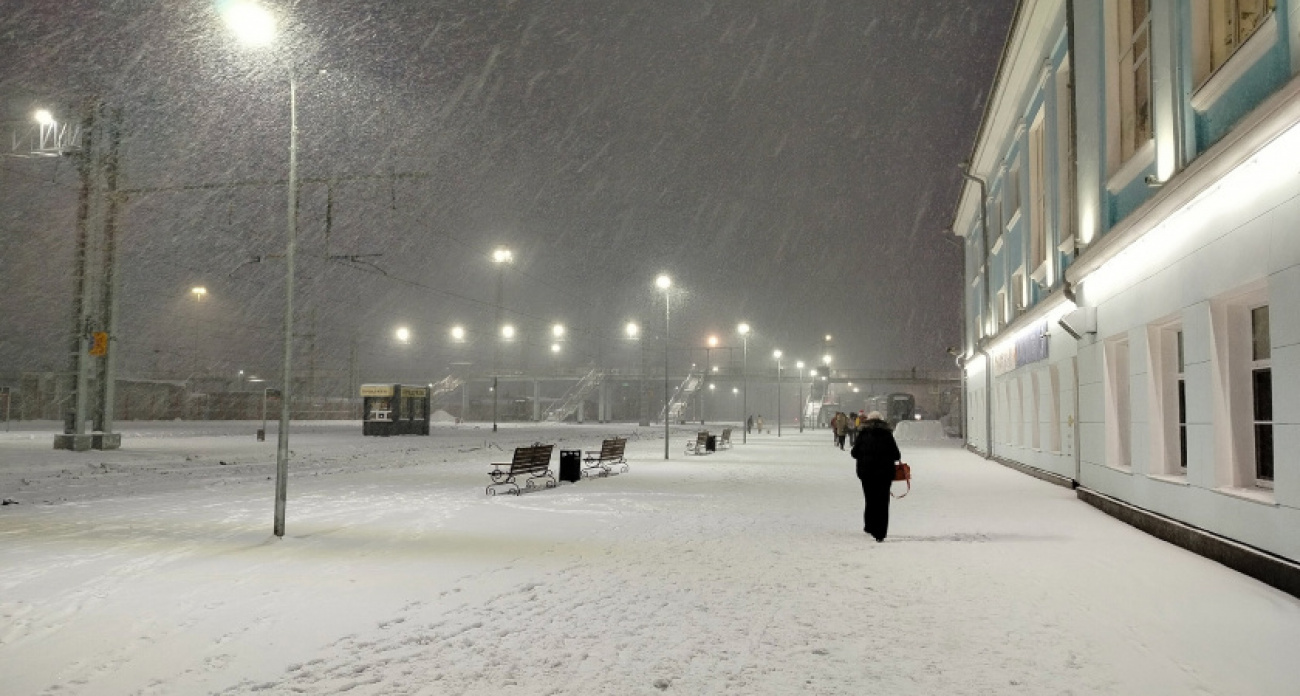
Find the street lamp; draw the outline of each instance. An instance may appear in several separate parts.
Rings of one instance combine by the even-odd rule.
[[[498,247],[493,251],[492,258],[498,269],[495,301],[496,315],[496,326],[501,327],[502,335],[507,338],[506,331],[508,328],[512,337],[514,328],[502,325],[504,281],[505,266],[513,261],[513,254],[508,248]],[[496,433],[498,429],[497,417],[498,413],[498,378],[500,355],[500,340],[494,343],[493,370],[493,404],[492,408],[493,424],[492,429]]]
[[[640,338],[640,326],[634,322],[628,322],[625,327],[625,334],[631,340],[637,340],[640,348],[641,362],[638,397],[638,409],[639,415],[638,424],[642,426],[650,425],[647,408],[645,376],[647,371],[646,364],[646,356],[644,348],[644,343]]]
[[[552,326],[552,334],[555,339],[558,340],[562,339],[565,335],[566,330],[564,325],[558,323]]]
[[[669,330],[670,304],[670,290],[672,283],[671,278],[665,274],[660,274],[655,281],[655,285],[664,292],[665,306],[664,346],[665,364],[664,387],[664,418],[665,440],[665,460],[669,460],[669,401],[670,397],[669,390]]]
[[[802,383],[805,364],[803,361],[797,361],[796,366],[799,371],[799,406],[800,410],[799,419],[799,431],[801,434],[804,430],[804,416],[806,409],[806,405],[803,399],[803,390]]]
[[[459,342],[463,342],[466,336],[466,332],[463,326],[458,325],[451,327],[451,335],[454,341]]]
[[[398,341],[403,344],[410,344],[411,333],[408,327],[404,326],[400,326],[395,331],[395,336]]]
[[[782,355],[782,351],[778,349],[773,351],[773,356],[777,363],[777,395],[778,399],[777,408],[778,438],[781,436],[781,423],[782,419],[781,410],[781,377],[782,365],[781,361]]]
[[[747,397],[748,393],[747,374],[747,340],[751,329],[749,324],[741,322],[736,329],[741,336],[743,345],[742,360],[742,381],[743,385],[742,406],[742,444],[747,444],[748,422],[748,416]]]
[[[277,446],[276,488],[274,535],[284,537],[289,449],[289,426],[291,413],[294,270],[296,241],[298,182],[297,173],[297,152],[298,130],[296,115],[296,79],[295,68],[291,63],[289,73],[290,135],[289,141],[289,170],[287,186],[287,234],[285,258],[286,264],[286,300],[283,333],[283,383],[281,389],[281,410]],[[238,40],[251,47],[262,47],[270,44],[275,37],[276,27],[275,17],[267,10],[251,0],[239,0],[226,5],[221,11],[229,28]]]
[[[706,369],[704,373],[704,380],[710,390],[713,386],[709,378],[711,370],[711,350],[718,345],[718,338],[714,335],[710,335],[706,341]],[[701,425],[705,425],[705,407],[707,404],[707,400],[703,391],[701,391],[701,407],[700,411],[701,419]]]

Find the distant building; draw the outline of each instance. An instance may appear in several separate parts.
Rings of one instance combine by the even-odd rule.
[[[1104,0],[1097,2],[1020,2],[969,163],[953,226],[966,248],[964,367],[969,447],[1003,461],[1079,487],[1096,502],[1102,495],[1128,518],[1168,519],[1295,561],[1300,557],[1300,112],[1300,0]]]

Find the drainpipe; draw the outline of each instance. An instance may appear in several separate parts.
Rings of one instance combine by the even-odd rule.
[[[992,293],[989,280],[989,241],[988,236],[987,185],[983,179],[970,173],[968,163],[960,163],[959,168],[963,177],[979,185],[980,206],[981,214],[980,218],[982,247],[982,284],[984,288],[986,311],[993,312]],[[992,374],[993,367],[991,358],[983,344],[977,342],[975,346],[976,351],[985,357],[985,393],[986,459],[993,459],[993,436],[992,419],[993,415]],[[983,320],[987,322],[989,316],[983,316]]]

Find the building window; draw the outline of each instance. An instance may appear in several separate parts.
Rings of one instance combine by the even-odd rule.
[[[1107,461],[1108,465],[1120,468],[1131,468],[1131,426],[1129,348],[1129,341],[1125,338],[1107,341],[1104,352],[1105,368],[1106,424],[1105,422]]]
[[[1224,65],[1259,28],[1275,9],[1276,0],[1192,0],[1193,69],[1195,86],[1199,87]]]
[[[1114,0],[1114,35],[1116,39],[1114,68],[1118,84],[1119,148],[1117,165],[1128,161],[1152,136],[1150,53],[1150,31],[1149,0]]]
[[[1030,446],[1035,450],[1041,450],[1040,422],[1039,411],[1039,400],[1040,380],[1038,372],[1034,372],[1031,376],[1031,387],[1029,403],[1029,408]]]
[[[1009,321],[1010,311],[1007,293],[1005,290],[1000,290],[997,294],[997,310],[998,320],[996,329],[999,330],[1005,327]]]
[[[1020,166],[1017,153],[1015,162],[1009,169],[1003,188],[1003,224],[1007,226],[1012,224],[1020,210],[1021,205],[1020,194]]]
[[[1059,366],[1053,364],[1050,368],[1051,395],[1050,410],[1051,415],[1049,437],[1049,451],[1059,454],[1062,450],[1060,406],[1061,395],[1060,372]]]
[[[1010,291],[1012,296],[1009,318],[1017,316],[1028,307],[1028,299],[1027,286],[1023,267],[1020,267],[1017,271],[1013,273]]]
[[[1265,305],[1251,309],[1251,391],[1253,410],[1254,459],[1254,475],[1257,486],[1271,488],[1273,481],[1273,423],[1269,307]]]
[[[1180,329],[1175,332],[1176,352],[1177,411],[1178,451],[1179,470],[1185,474],[1187,467],[1187,419],[1186,396],[1185,363],[1184,332]]]
[[[1058,242],[1064,245],[1066,241],[1072,239],[1075,231],[1075,169],[1073,164],[1075,155],[1072,118],[1072,69],[1068,58],[1056,72],[1056,132],[1058,184],[1060,188],[1058,195]]]
[[[1030,210],[1028,230],[1029,244],[1029,261],[1028,266],[1035,281],[1044,287],[1049,287],[1052,281],[1048,267],[1048,262],[1046,234],[1046,214],[1048,203],[1046,173],[1044,109],[1040,108],[1029,131],[1029,138]]]
[[[1186,394],[1184,374],[1183,330],[1177,322],[1150,326],[1148,333],[1150,360],[1148,374],[1151,380],[1149,408],[1151,474],[1185,475],[1187,462]]]

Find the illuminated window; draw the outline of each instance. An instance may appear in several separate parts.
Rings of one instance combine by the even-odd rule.
[[[1116,79],[1118,118],[1118,160],[1116,166],[1128,161],[1152,136],[1150,53],[1150,25],[1149,0],[1111,0],[1112,35],[1115,39],[1113,71]]]
[[[1058,178],[1060,189],[1058,196],[1058,241],[1063,244],[1068,240],[1072,239],[1075,232],[1075,173],[1074,164],[1075,154],[1072,119],[1072,69],[1068,58],[1056,72],[1056,134]]]
[[[1192,0],[1193,70],[1194,83],[1199,87],[1224,65],[1259,28],[1275,9],[1276,0]]]
[[[1030,129],[1028,150],[1029,158],[1030,210],[1028,226],[1029,248],[1029,268],[1035,281],[1045,287],[1051,285],[1047,265],[1047,209],[1048,205],[1046,171],[1046,159],[1044,109],[1040,107]]]

